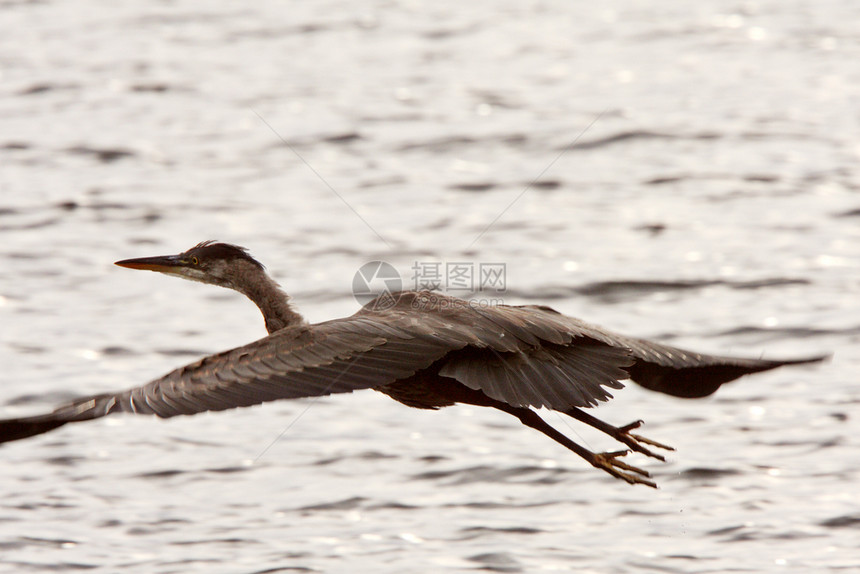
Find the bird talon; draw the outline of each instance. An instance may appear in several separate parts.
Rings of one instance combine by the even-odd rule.
[[[629,464],[619,461],[615,461],[614,466],[643,476],[650,477],[650,473],[644,470]]]
[[[646,444],[669,451],[676,450],[672,447],[634,433],[628,431],[639,427],[644,423],[641,419],[625,425],[617,428],[615,433],[611,433],[611,436],[629,447],[633,450],[661,461],[665,461],[665,457],[652,451],[642,444]]]
[[[650,477],[650,473],[642,469],[626,463],[618,459],[631,451],[614,451],[595,454],[591,462],[594,467],[601,469],[608,473],[614,477],[624,480],[630,484],[643,484],[651,487],[656,488],[656,484],[652,481],[645,479]]]
[[[627,455],[631,452],[628,448],[624,450],[613,451],[601,453],[599,454],[605,457],[615,460],[614,459],[622,457]]]
[[[673,448],[653,440],[632,433],[631,431],[640,427],[645,423],[641,420],[637,420],[625,425],[618,427],[606,423],[579,409],[574,407],[565,412],[569,415],[605,433],[628,447],[632,450],[662,461],[666,461],[664,457],[652,451],[644,445],[648,445],[667,450],[674,450]]]
[[[619,431],[623,434],[627,434],[631,430],[638,428],[645,422],[640,419],[628,424],[618,428]]]
[[[676,449],[669,445],[664,444],[642,436],[631,433],[626,433],[637,442],[645,443],[665,450],[671,451],[675,451]]]

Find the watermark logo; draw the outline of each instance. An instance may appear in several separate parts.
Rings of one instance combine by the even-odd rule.
[[[352,285],[354,297],[361,305],[365,305],[375,299],[379,298],[374,307],[378,309],[388,309],[396,303],[392,294],[402,290],[402,283],[400,275],[392,265],[383,261],[372,261],[361,266],[354,276]]]

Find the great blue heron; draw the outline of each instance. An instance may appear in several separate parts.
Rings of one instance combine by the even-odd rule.
[[[716,391],[722,384],[748,374],[787,365],[817,362],[826,357],[785,360],[745,359],[706,355],[614,333],[561,314],[547,306],[480,306],[435,292],[398,292],[370,302],[352,316],[310,325],[291,307],[289,298],[244,247],[208,241],[177,255],[132,259],[116,262],[123,267],[154,271],[237,290],[252,300],[262,312],[269,335],[253,343],[201,359],[142,386],[122,392],[88,396],[63,405],[48,414],[0,421],[0,442],[18,440],[50,431],[67,423],[91,420],[122,411],[168,417],[254,405],[268,401],[374,389],[412,408],[435,409],[461,403],[495,408],[510,414],[578,454],[590,464],[628,482],[655,486],[646,471],[619,460],[629,450],[595,453],[570,440],[539,417],[532,407],[557,410],[605,433],[634,451],[664,461],[664,457],[648,448],[672,448],[630,432],[643,424],[640,420],[617,428],[581,410],[612,397],[605,387],[619,389],[626,378],[650,390],[685,398],[703,397]]]

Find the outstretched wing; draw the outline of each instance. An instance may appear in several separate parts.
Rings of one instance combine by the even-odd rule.
[[[701,398],[714,393],[721,385],[745,375],[765,371],[784,366],[819,362],[827,359],[829,354],[789,360],[741,358],[699,353],[647,340],[621,335],[574,318],[556,314],[574,330],[612,346],[628,349],[633,362],[624,368],[632,381],[649,390],[683,398]],[[549,308],[530,308],[542,313],[557,313]]]
[[[466,344],[464,340],[434,332],[433,326],[415,324],[401,313],[359,314],[347,318],[314,325],[284,329],[248,345],[213,355],[173,371],[145,385],[122,392],[85,397],[66,404],[45,415],[0,421],[0,443],[49,431],[66,423],[94,419],[119,411],[168,417],[253,405],[272,400],[319,396],[377,387],[411,375],[430,365],[451,350],[460,348]]]
[[[470,307],[474,329],[483,342],[480,349],[470,349],[453,353],[443,361],[439,374],[454,378],[471,388],[481,390],[490,397],[517,406],[544,407],[564,411],[573,406],[587,408],[612,397],[607,388],[623,388],[622,380],[629,379],[650,390],[684,398],[704,397],[716,391],[721,385],[744,375],[768,370],[786,365],[823,361],[826,355],[794,360],[746,359],[703,354],[640,339],[620,335],[542,306],[498,307]]]
[[[761,372],[788,365],[796,365],[820,362],[827,359],[829,354],[789,360],[753,359],[718,356],[698,353],[643,340],[625,338],[621,341],[629,345],[636,360],[632,366],[626,368],[632,381],[650,390],[682,398],[700,398],[715,393],[721,385],[745,375]]]
[[[163,417],[248,406],[268,401],[326,395],[376,387],[410,375],[428,366],[451,349],[452,341],[432,336],[432,331],[385,324],[379,317],[351,317],[308,327],[285,329],[249,345],[211,356],[176,370],[146,385],[100,399],[107,413],[120,411],[157,415]]]

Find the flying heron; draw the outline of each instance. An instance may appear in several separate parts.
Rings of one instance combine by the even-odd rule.
[[[494,408],[517,417],[523,424],[546,435],[600,469],[629,483],[655,486],[648,472],[620,459],[632,450],[663,461],[665,457],[651,449],[673,448],[633,433],[643,421],[615,427],[581,410],[612,398],[608,389],[621,389],[626,378],[648,389],[678,397],[693,398],[711,395],[723,384],[745,375],[784,366],[821,361],[823,356],[791,360],[744,359],[702,354],[614,333],[540,305],[479,307],[464,300],[429,291],[401,291],[370,302],[352,316],[309,325],[291,306],[289,297],[245,248],[209,240],[177,255],[121,260],[117,266],[154,271],[236,290],[250,298],[261,310],[269,335],[255,342],[203,358],[144,385],[121,392],[88,396],[67,403],[47,414],[0,421],[0,443],[42,434],[68,423],[85,421],[120,412],[168,417],[254,405],[269,401],[374,389],[407,406],[433,410],[459,403]],[[624,450],[596,453],[576,443],[545,422],[534,409],[543,407],[564,413],[612,437],[628,448]]]

